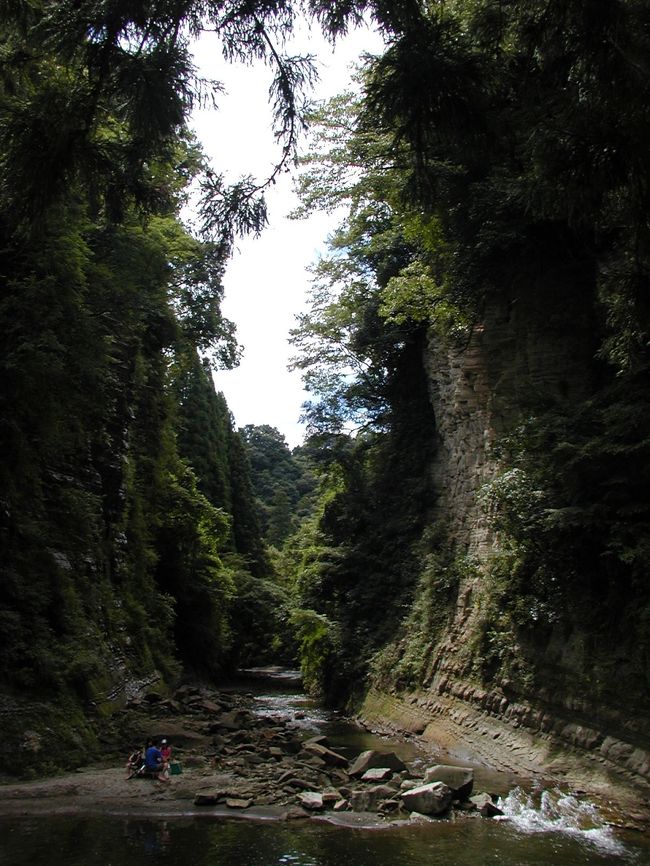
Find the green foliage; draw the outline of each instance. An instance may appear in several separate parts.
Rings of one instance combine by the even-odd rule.
[[[418,365],[409,353],[427,327],[429,339],[463,342],[484,311],[506,310],[513,323],[498,323],[510,335],[536,319],[570,338],[572,324],[593,334],[594,363],[583,371],[582,398],[564,401],[562,381],[552,391],[507,394],[509,416],[535,416],[503,444],[502,473],[483,494],[488,516],[497,532],[501,552],[488,563],[474,645],[474,673],[488,679],[507,676],[527,690],[535,682],[534,659],[562,667],[557,648],[572,633],[587,634],[590,647],[574,683],[590,681],[589,669],[597,670],[602,694],[617,702],[616,663],[605,657],[613,635],[624,661],[626,692],[641,704],[647,684],[647,590],[648,513],[646,508],[648,423],[647,378],[649,345],[647,185],[648,81],[641,61],[648,49],[648,8],[633,0],[586,8],[585,4],[495,3],[480,1],[412,6],[405,18],[397,11],[387,52],[365,64],[363,99],[337,98],[316,116],[316,137],[301,184],[305,211],[347,205],[350,213],[330,244],[331,254],[317,266],[311,308],[292,335],[306,383],[316,400],[306,408],[311,427],[325,435],[371,428],[381,433],[361,460],[363,435],[339,464],[339,486],[319,518],[320,550],[303,563],[299,585],[312,607],[340,625],[344,646],[370,645],[356,598],[372,608],[370,584],[377,581],[388,598],[393,588],[367,549],[365,537],[371,531],[376,550],[391,537],[392,496],[380,497],[369,479],[382,476],[368,455],[391,452],[388,439],[414,412],[414,404],[399,401],[406,368],[412,377]],[[377,658],[377,675],[400,684],[418,684],[429,677],[427,654],[445,627],[445,604],[436,600],[439,564],[431,569],[418,559],[420,582],[400,633]],[[366,490],[383,506],[376,522],[367,521]],[[353,618],[360,631],[358,640],[345,629]],[[402,484],[394,462],[393,492]],[[430,555],[445,560],[444,546]]]
[[[314,145],[305,159],[299,189],[303,205],[296,215],[306,214],[319,207],[349,206],[349,214],[329,242],[330,254],[315,265],[310,311],[298,317],[298,327],[292,331],[292,342],[297,351],[293,367],[302,370],[305,387],[317,398],[305,408],[312,431],[320,432],[369,427],[381,429],[390,424],[391,394],[403,358],[422,337],[423,328],[432,324],[439,332],[453,338],[465,337],[473,311],[460,309],[448,287],[449,248],[440,218],[405,202],[407,179],[401,165],[401,149],[392,147],[390,136],[364,120],[363,104],[348,95],[334,99],[314,115]]]
[[[446,253],[445,285],[455,305],[471,316],[485,297],[502,292],[513,280],[536,280],[540,272],[571,272],[574,295],[589,305],[598,296],[609,333],[603,343],[603,355],[623,369],[644,365],[648,346],[648,230],[644,215],[648,158],[646,149],[648,80],[638,59],[648,51],[648,9],[632,0],[587,8],[577,0],[548,8],[529,2],[496,5],[483,1],[420,8],[384,54],[368,67],[362,124],[388,143],[402,175],[404,195],[440,225]]]
[[[2,727],[4,741],[14,747],[8,750],[3,770],[7,775],[31,779],[41,779],[46,775],[65,769],[72,769],[90,760],[102,760],[105,755],[105,745],[99,742],[92,724],[80,709],[78,703],[64,694],[57,695],[57,700],[49,703],[30,700],[22,693],[3,697]]]
[[[232,511],[227,450],[231,424],[229,412],[222,396],[216,393],[208,370],[196,351],[188,351],[177,357],[177,366],[173,373],[173,383],[178,406],[177,421],[177,441],[180,454],[195,472],[199,489],[214,506],[223,508],[228,512]]]
[[[431,269],[425,266],[423,262],[417,260],[402,269],[399,275],[391,278],[382,292],[379,313],[387,321],[402,325],[410,321],[416,323],[424,322],[441,335],[457,339],[468,335],[471,322],[470,318],[451,302],[443,287],[437,285],[431,274]]]
[[[624,678],[596,647],[586,661],[606,673],[601,690],[643,703],[648,683],[648,401],[649,265],[648,194],[648,6],[635,0],[607,4],[455,2],[446,4],[337,2],[157,5],[155,9],[38,1],[0,11],[0,317],[4,338],[0,369],[0,550],[4,570],[0,593],[0,639],[7,689],[43,691],[78,707],[130,672],[177,675],[180,663],[215,674],[240,652],[243,659],[284,642],[285,594],[267,580],[272,569],[260,535],[258,497],[268,539],[285,546],[273,556],[293,582],[296,631],[308,684],[340,702],[361,685],[374,656],[380,677],[395,669],[395,683],[412,684],[430,677],[430,655],[467,564],[423,537],[433,499],[429,474],[436,435],[422,358],[428,338],[463,339],[493,298],[516,317],[518,304],[590,322],[598,357],[581,403],[535,406],[535,420],[504,444],[504,473],[486,492],[486,505],[500,535],[502,552],[489,565],[476,646],[477,672],[486,679],[512,672],[531,686],[526,648],[573,629],[614,640],[629,659]],[[209,379],[209,365],[233,366],[239,358],[232,325],[220,315],[223,270],[237,231],[259,231],[267,219],[262,193],[294,156],[312,64],[278,50],[301,8],[316,18],[333,39],[367,11],[390,40],[386,54],[366,63],[363,100],[339,97],[316,117],[317,143],[303,180],[304,211],[346,205],[350,211],[316,270],[311,305],[292,336],[312,400],[306,411],[315,439],[291,460],[272,432],[250,452]],[[191,107],[219,92],[219,85],[196,80],[188,40],[206,27],[216,32],[226,58],[269,64],[279,158],[267,183],[245,178],[231,187],[203,160],[185,126]],[[296,510],[308,516],[312,503],[295,498],[315,465],[322,478],[319,500],[299,531],[287,537]],[[199,237],[187,232],[177,218],[194,178],[201,192]],[[249,452],[262,459],[275,447],[274,463],[251,477]],[[108,670],[102,659],[119,659],[119,669]]]
[[[225,545],[228,550],[248,558],[249,567],[258,577],[269,573],[268,558],[263,546],[255,505],[248,459],[240,436],[234,429],[233,419],[222,394],[215,392],[209,362],[200,360],[198,353],[193,349],[178,355],[174,371],[174,385],[179,407],[177,424],[179,453],[192,467],[196,473],[199,488],[211,504],[228,512],[232,517]]]
[[[0,317],[4,336],[0,370],[0,553],[3,563],[0,610],[3,689],[42,695],[78,707],[94,705],[131,677],[177,677],[182,665],[213,674],[222,670],[231,652],[229,601],[236,589],[224,556],[237,550],[258,575],[269,568],[257,525],[245,454],[222,397],[216,394],[197,352],[215,366],[233,366],[239,357],[232,324],[221,316],[222,278],[235,227],[258,230],[262,217],[259,204],[232,211],[210,238],[193,236],[177,219],[194,179],[211,175],[185,123],[191,107],[214,88],[197,80],[189,60],[187,34],[197,32],[206,10],[198,7],[107,10],[91,4],[83,8],[62,2],[3,7],[0,43]],[[299,94],[290,92],[306,68],[275,53],[270,33],[281,34],[291,21],[270,10],[238,10],[233,17],[211,10],[230,56],[270,58],[283,84],[276,106],[284,162],[295,145],[294,131],[281,123],[299,113]],[[214,214],[230,193],[224,188],[203,205]]]
[[[403,411],[390,434],[323,439],[324,464],[320,497],[312,516],[285,547],[284,556],[293,563],[288,570],[294,577],[297,608],[325,617],[337,639],[322,644],[328,649],[319,657],[317,682],[328,700],[341,704],[349,700],[362,689],[370,658],[396,634],[414,592],[418,568],[417,543],[422,532],[430,490],[424,466],[430,458],[428,435],[431,423],[424,394],[412,382],[408,398],[411,412]],[[301,665],[309,670],[315,664],[310,643],[300,653]]]
[[[647,553],[650,546],[650,516],[646,497],[648,454],[650,443],[650,412],[644,374],[613,381],[590,400],[570,407],[554,407],[526,421],[502,446],[502,457],[511,467],[484,490],[485,506],[500,534],[501,553],[487,565],[489,591],[484,602],[477,656],[483,676],[489,678],[519,663],[526,671],[526,645],[557,633],[569,634],[578,629],[594,642],[588,664],[598,671],[602,699],[616,695],[624,680],[628,699],[641,703],[650,672],[646,662],[650,640],[648,628]],[[614,665],[604,646],[617,646],[617,656],[636,660],[622,667]]]
[[[241,563],[232,562],[229,558],[228,563],[232,570],[235,587],[235,593],[230,605],[232,640],[231,665],[241,667],[266,663],[294,663],[296,654],[295,639],[290,623],[290,598],[286,590],[270,579],[255,578]]]
[[[416,688],[428,685],[434,672],[435,651],[437,645],[446,635],[455,611],[459,585],[477,572],[477,563],[467,557],[455,555],[451,546],[444,526],[430,526],[425,529],[416,547],[418,558],[414,561],[421,570],[412,601],[395,637],[372,658],[369,672],[374,684],[386,690]]]
[[[231,478],[234,548],[247,558],[248,566],[252,574],[258,577],[268,576],[270,569],[268,555],[262,539],[256,508],[250,465],[244,441],[239,433],[231,430],[228,445],[228,450]]]
[[[339,663],[342,647],[337,627],[327,617],[312,610],[296,609],[291,613],[291,623],[295,630],[299,647],[299,654],[304,685],[308,692],[319,695],[332,695],[332,682],[336,677],[336,668]],[[344,672],[338,671],[339,678]]]
[[[298,13],[291,4],[159,5],[152,9],[38,1],[28,5],[5,4],[0,12],[0,318],[4,336],[0,370],[0,552],[3,564],[0,611],[3,689],[44,695],[74,709],[95,703],[129,677],[177,677],[181,664],[215,674],[230,656],[230,603],[238,589],[236,617],[244,624],[266,604],[280,604],[281,593],[263,581],[270,568],[258,528],[247,456],[221,396],[215,395],[201,356],[213,365],[232,366],[239,358],[232,325],[220,315],[223,271],[236,231],[259,231],[267,218],[262,193],[294,155],[312,69],[310,59],[285,57],[279,47]],[[192,107],[217,95],[221,85],[196,79],[188,41],[206,27],[216,32],[226,58],[269,64],[279,159],[266,183],[245,179],[230,188],[204,160],[185,124]],[[202,233],[194,237],[177,219],[196,179]],[[258,645],[283,639],[280,626],[259,625]],[[359,11],[346,7],[328,25],[336,32]],[[278,500],[275,538],[284,534]]]
[[[490,557],[484,565],[483,582],[476,603],[478,614],[466,644],[461,651],[461,659],[466,665],[468,671],[480,681],[489,683],[495,679],[525,693],[532,693],[539,679],[523,645],[522,636],[531,625],[540,621],[545,627],[557,617],[556,609],[539,598],[530,599],[527,584],[524,552],[513,546]],[[549,591],[542,590],[547,600]]]
[[[228,517],[213,506],[198,492],[194,475],[190,470],[179,467],[181,471],[170,477],[163,491],[156,549],[159,556],[155,577],[159,587],[174,599],[174,642],[181,659],[189,668],[214,675],[220,671],[230,643],[227,609],[234,587],[231,575],[220,559],[219,551],[223,546],[228,529]],[[164,609],[159,607],[154,616],[164,618]]]
[[[267,425],[248,425],[239,431],[243,438],[251,469],[251,478],[256,499],[261,530],[268,544],[278,549],[297,527],[298,520],[309,512],[311,495],[317,483],[311,468],[308,453],[300,449],[290,450],[283,435],[276,429]]]

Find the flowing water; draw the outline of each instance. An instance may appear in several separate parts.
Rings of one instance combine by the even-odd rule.
[[[592,805],[558,790],[533,791],[514,785],[512,779],[476,768],[476,788],[500,793],[503,818],[491,819],[463,815],[448,819],[394,822],[370,828],[357,822],[354,815],[342,814],[336,824],[319,820],[300,822],[249,821],[244,819],[182,818],[155,821],[89,817],[0,818],[0,865],[5,866],[241,866],[485,866],[492,863],[501,866],[591,866],[624,863],[650,866],[650,842],[644,835],[618,832],[607,826]],[[411,763],[426,762],[411,742],[391,742],[375,737],[326,712],[301,693],[295,677],[288,672],[273,671],[274,676],[251,686],[251,679],[243,687],[256,693],[259,715],[290,717],[307,732],[325,733],[337,750],[354,753],[369,747],[395,751]]]

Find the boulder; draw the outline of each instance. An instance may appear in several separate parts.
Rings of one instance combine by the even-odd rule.
[[[328,771],[329,775],[333,782],[337,782],[343,784],[347,784],[350,780],[349,773],[348,775],[347,771],[340,768],[330,768]]]
[[[202,751],[211,744],[211,738],[183,724],[169,721],[164,721],[165,728],[158,727],[158,722],[153,727],[153,724],[149,727],[146,735],[158,740],[165,738],[169,741],[173,749],[180,747],[184,749],[190,748]]]
[[[189,754],[185,754],[183,757],[183,764],[188,768],[204,768],[208,763],[208,759],[205,755]]]
[[[265,763],[265,759],[258,754],[252,753],[246,753],[242,756],[245,763],[250,766],[258,766]]]
[[[253,799],[231,798],[227,798],[225,802],[227,807],[234,809],[245,809],[250,807],[253,803]]]
[[[299,763],[300,766],[307,767],[312,770],[316,769],[317,770],[321,769],[327,766],[324,758],[318,756],[314,754],[308,754],[308,756],[303,758]]]
[[[200,708],[209,714],[217,714],[222,712],[224,708],[223,706],[215,702],[208,699],[203,699],[200,703]]]
[[[357,812],[377,812],[383,802],[393,799],[395,795],[394,789],[385,785],[376,785],[366,788],[352,791],[349,797],[349,801],[352,809]]]
[[[215,805],[223,798],[223,794],[220,792],[218,793],[196,793],[194,800],[194,804],[198,806],[208,806]]]
[[[473,787],[474,777],[474,771],[470,768],[450,766],[448,765],[437,765],[426,769],[424,776],[424,783],[438,782],[442,782],[450,788],[454,797],[463,800],[468,799],[471,795]]]
[[[294,807],[289,807],[283,815],[284,820],[293,820],[302,819],[308,816],[308,813],[302,808],[298,806],[292,806]]]
[[[406,809],[426,815],[439,815],[448,810],[452,800],[452,791],[447,785],[441,782],[435,782],[422,785],[407,791],[401,791],[401,797]]]
[[[294,778],[295,777],[293,769],[287,769],[281,774],[277,781],[280,785]]]
[[[307,746],[309,744],[316,744],[327,747],[329,745],[327,736],[323,735],[315,735],[305,740],[303,746]]]
[[[333,807],[341,798],[340,792],[332,788],[328,788],[322,792],[323,803],[325,807]]]
[[[199,690],[196,686],[186,685],[181,685],[174,693],[174,697],[180,700],[185,700],[189,697],[199,695]]]
[[[232,710],[221,715],[216,721],[216,725],[220,728],[225,728],[226,730],[239,731],[249,720],[249,715],[247,712],[239,710]]]
[[[250,737],[250,732],[246,730],[233,730],[225,735],[226,740],[229,744],[233,745],[243,743],[247,741]],[[229,714],[229,718],[232,716]]]
[[[326,765],[342,767],[347,767],[348,762],[346,758],[330,749],[316,742],[308,742],[303,745],[304,750],[323,761]]]
[[[480,793],[469,798],[470,802],[474,804],[474,805],[483,817],[493,817],[504,814],[502,810],[498,807],[490,795],[486,793]]]
[[[284,784],[293,789],[301,789],[305,791],[312,790],[313,784],[303,779],[297,778],[289,778]]]
[[[361,777],[361,781],[377,783],[390,780],[394,772],[389,768],[382,767],[384,768],[372,768],[366,771]]]
[[[324,808],[323,796],[320,792],[310,791],[304,791],[298,794],[298,799],[302,807],[310,811],[318,811]]]
[[[380,802],[378,809],[380,813],[391,813],[396,812],[400,809],[402,804],[399,800],[392,798]]]
[[[373,750],[369,750],[359,754],[351,766],[348,771],[351,776],[360,777],[369,770],[375,768],[387,768],[399,772],[406,769],[406,765],[393,753],[383,753]]]

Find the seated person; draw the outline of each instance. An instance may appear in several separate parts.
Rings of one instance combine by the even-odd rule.
[[[164,761],[160,750],[155,741],[146,749],[145,756],[145,770],[147,774],[152,775],[160,781],[170,781],[167,775]]]
[[[166,739],[161,740],[161,745],[160,749],[163,761],[168,767],[170,763],[171,759],[171,754],[172,750],[171,747]]]
[[[143,765],[143,754],[140,749],[136,749],[129,757],[126,764],[126,778],[129,779],[138,774]]]
[[[172,749],[170,745],[166,739],[162,739],[160,749],[163,760],[165,772],[167,776],[171,774],[171,759]]]

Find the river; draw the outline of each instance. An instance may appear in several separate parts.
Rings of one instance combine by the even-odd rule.
[[[607,826],[592,806],[559,791],[532,792],[511,779],[476,766],[476,789],[499,792],[505,816],[494,820],[475,817],[382,823],[374,827],[358,823],[354,815],[343,813],[335,823],[319,820],[293,822],[197,817],[153,821],[103,817],[0,818],[0,865],[5,866],[192,866],[336,866],[349,863],[358,866],[513,866],[557,864],[568,866],[626,863],[650,866],[650,841],[642,834],[615,830]],[[233,687],[255,692],[260,714],[290,716],[307,731],[326,734],[337,750],[354,752],[373,747],[395,751],[412,764],[427,760],[411,742],[390,742],[363,731],[326,712],[300,692],[295,677],[288,672],[251,671],[253,678]]]

